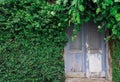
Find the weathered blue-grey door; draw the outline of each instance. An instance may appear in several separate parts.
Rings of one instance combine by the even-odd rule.
[[[67,30],[67,32],[69,40],[66,46],[65,45],[64,53],[65,67],[65,71],[66,77],[105,77],[106,71],[105,72],[106,64],[105,60],[106,56],[105,49],[104,34],[99,32],[98,31],[97,26],[91,22],[89,22],[82,26],[80,32],[78,32],[76,39],[73,41],[71,41],[72,36],[73,32],[73,26],[71,26],[71,28]]]

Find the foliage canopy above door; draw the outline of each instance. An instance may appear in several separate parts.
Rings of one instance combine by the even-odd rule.
[[[103,27],[105,27],[110,30],[111,30],[111,36],[108,37],[108,39],[111,38],[116,39],[114,38],[119,38],[120,40],[120,5],[119,7],[120,3],[120,0],[61,0],[67,9],[68,8],[69,8],[68,13],[68,14],[70,18],[69,17],[69,22],[70,22],[74,23],[76,28],[75,29],[79,28],[79,24],[84,24],[86,22],[90,21],[91,19],[95,21],[93,22],[98,24],[98,28],[101,32],[103,31]]]
[[[110,36],[107,38],[117,39],[115,38],[120,39],[120,30],[119,32],[120,28],[120,0],[45,0],[45,1],[42,2],[48,1],[49,2],[44,5],[46,6],[41,8],[44,10],[46,10],[46,14],[45,12],[43,12],[43,16],[45,16],[47,13],[48,17],[49,15],[53,15],[53,16],[58,18],[59,19],[60,19],[58,26],[62,26],[66,27],[66,25],[68,26],[70,22],[74,23],[77,30],[78,27],[79,29],[79,24],[83,24],[91,20],[94,20],[94,24],[95,23],[97,24],[100,31],[104,30],[102,28],[102,27],[106,27],[107,29],[111,31],[111,36]],[[50,5],[49,3],[51,1]],[[51,4],[52,3],[54,4]]]
[[[104,34],[99,33],[97,27],[96,29],[96,25],[91,22],[84,24],[81,29],[77,34],[77,36],[75,40],[73,41],[71,41],[71,38],[73,34],[72,30],[73,31],[74,26],[71,26],[71,28],[67,30],[67,32],[69,40],[65,48],[64,59],[65,57],[65,69],[66,77],[105,77],[106,75],[106,69],[107,71],[106,64],[106,54],[104,38]]]

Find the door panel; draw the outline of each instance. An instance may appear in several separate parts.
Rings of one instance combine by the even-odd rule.
[[[94,54],[88,54],[89,66],[89,71],[92,73],[98,72],[102,72],[102,64],[101,60],[102,62],[102,58],[101,54],[96,53]]]
[[[78,32],[77,36],[73,42],[71,38],[72,38],[72,35],[70,33],[69,36],[70,37],[69,40],[70,50],[82,50],[82,36],[81,32],[82,31]]]

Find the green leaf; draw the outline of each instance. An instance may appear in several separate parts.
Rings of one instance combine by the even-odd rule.
[[[76,20],[79,25],[80,22],[80,15],[78,11],[76,15]]]
[[[116,25],[114,25],[112,31],[112,33],[116,35],[117,34]]]
[[[71,7],[71,8],[68,13],[69,15],[74,11],[74,7]]]
[[[3,4],[5,1],[6,0],[0,0],[0,4]]]
[[[104,33],[104,29],[99,29],[100,34],[101,33]]]
[[[114,16],[116,15],[118,10],[118,6],[115,6],[110,9],[110,13],[113,17]]]
[[[96,14],[99,14],[101,10],[99,7],[96,9]]]
[[[120,0],[114,0],[114,2],[120,2]]]
[[[87,18],[83,18],[85,19],[82,21],[87,22],[90,20],[90,17],[85,17]]]
[[[120,13],[119,13],[115,15],[116,20],[119,21],[120,21]]]
[[[91,0],[95,3],[99,1],[97,0]]]
[[[109,29],[111,26],[111,24],[109,23],[105,26]]]
[[[76,5],[77,4],[77,0],[73,0],[72,2],[72,6]]]
[[[107,3],[111,5],[113,5],[113,1],[111,0],[106,0]]]
[[[81,12],[85,11],[84,10],[84,6],[83,5],[79,5],[78,7]]]
[[[71,20],[74,22],[76,18],[76,13],[74,12],[73,11]]]
[[[66,5],[68,1],[69,0],[64,0],[64,5]]]
[[[108,4],[104,2],[104,4],[102,1],[102,8],[105,9],[107,8]]]

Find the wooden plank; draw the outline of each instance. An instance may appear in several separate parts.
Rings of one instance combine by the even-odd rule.
[[[109,80],[108,80],[105,78],[91,78],[93,79],[89,78],[68,78],[64,81],[67,82],[113,82]]]
[[[75,78],[81,77],[85,77],[85,73],[81,72],[67,72],[65,75],[67,77],[72,78],[76,77]]]
[[[77,54],[75,53],[82,55],[81,52],[82,54],[82,50],[68,50],[69,53],[75,55],[73,54]]]

